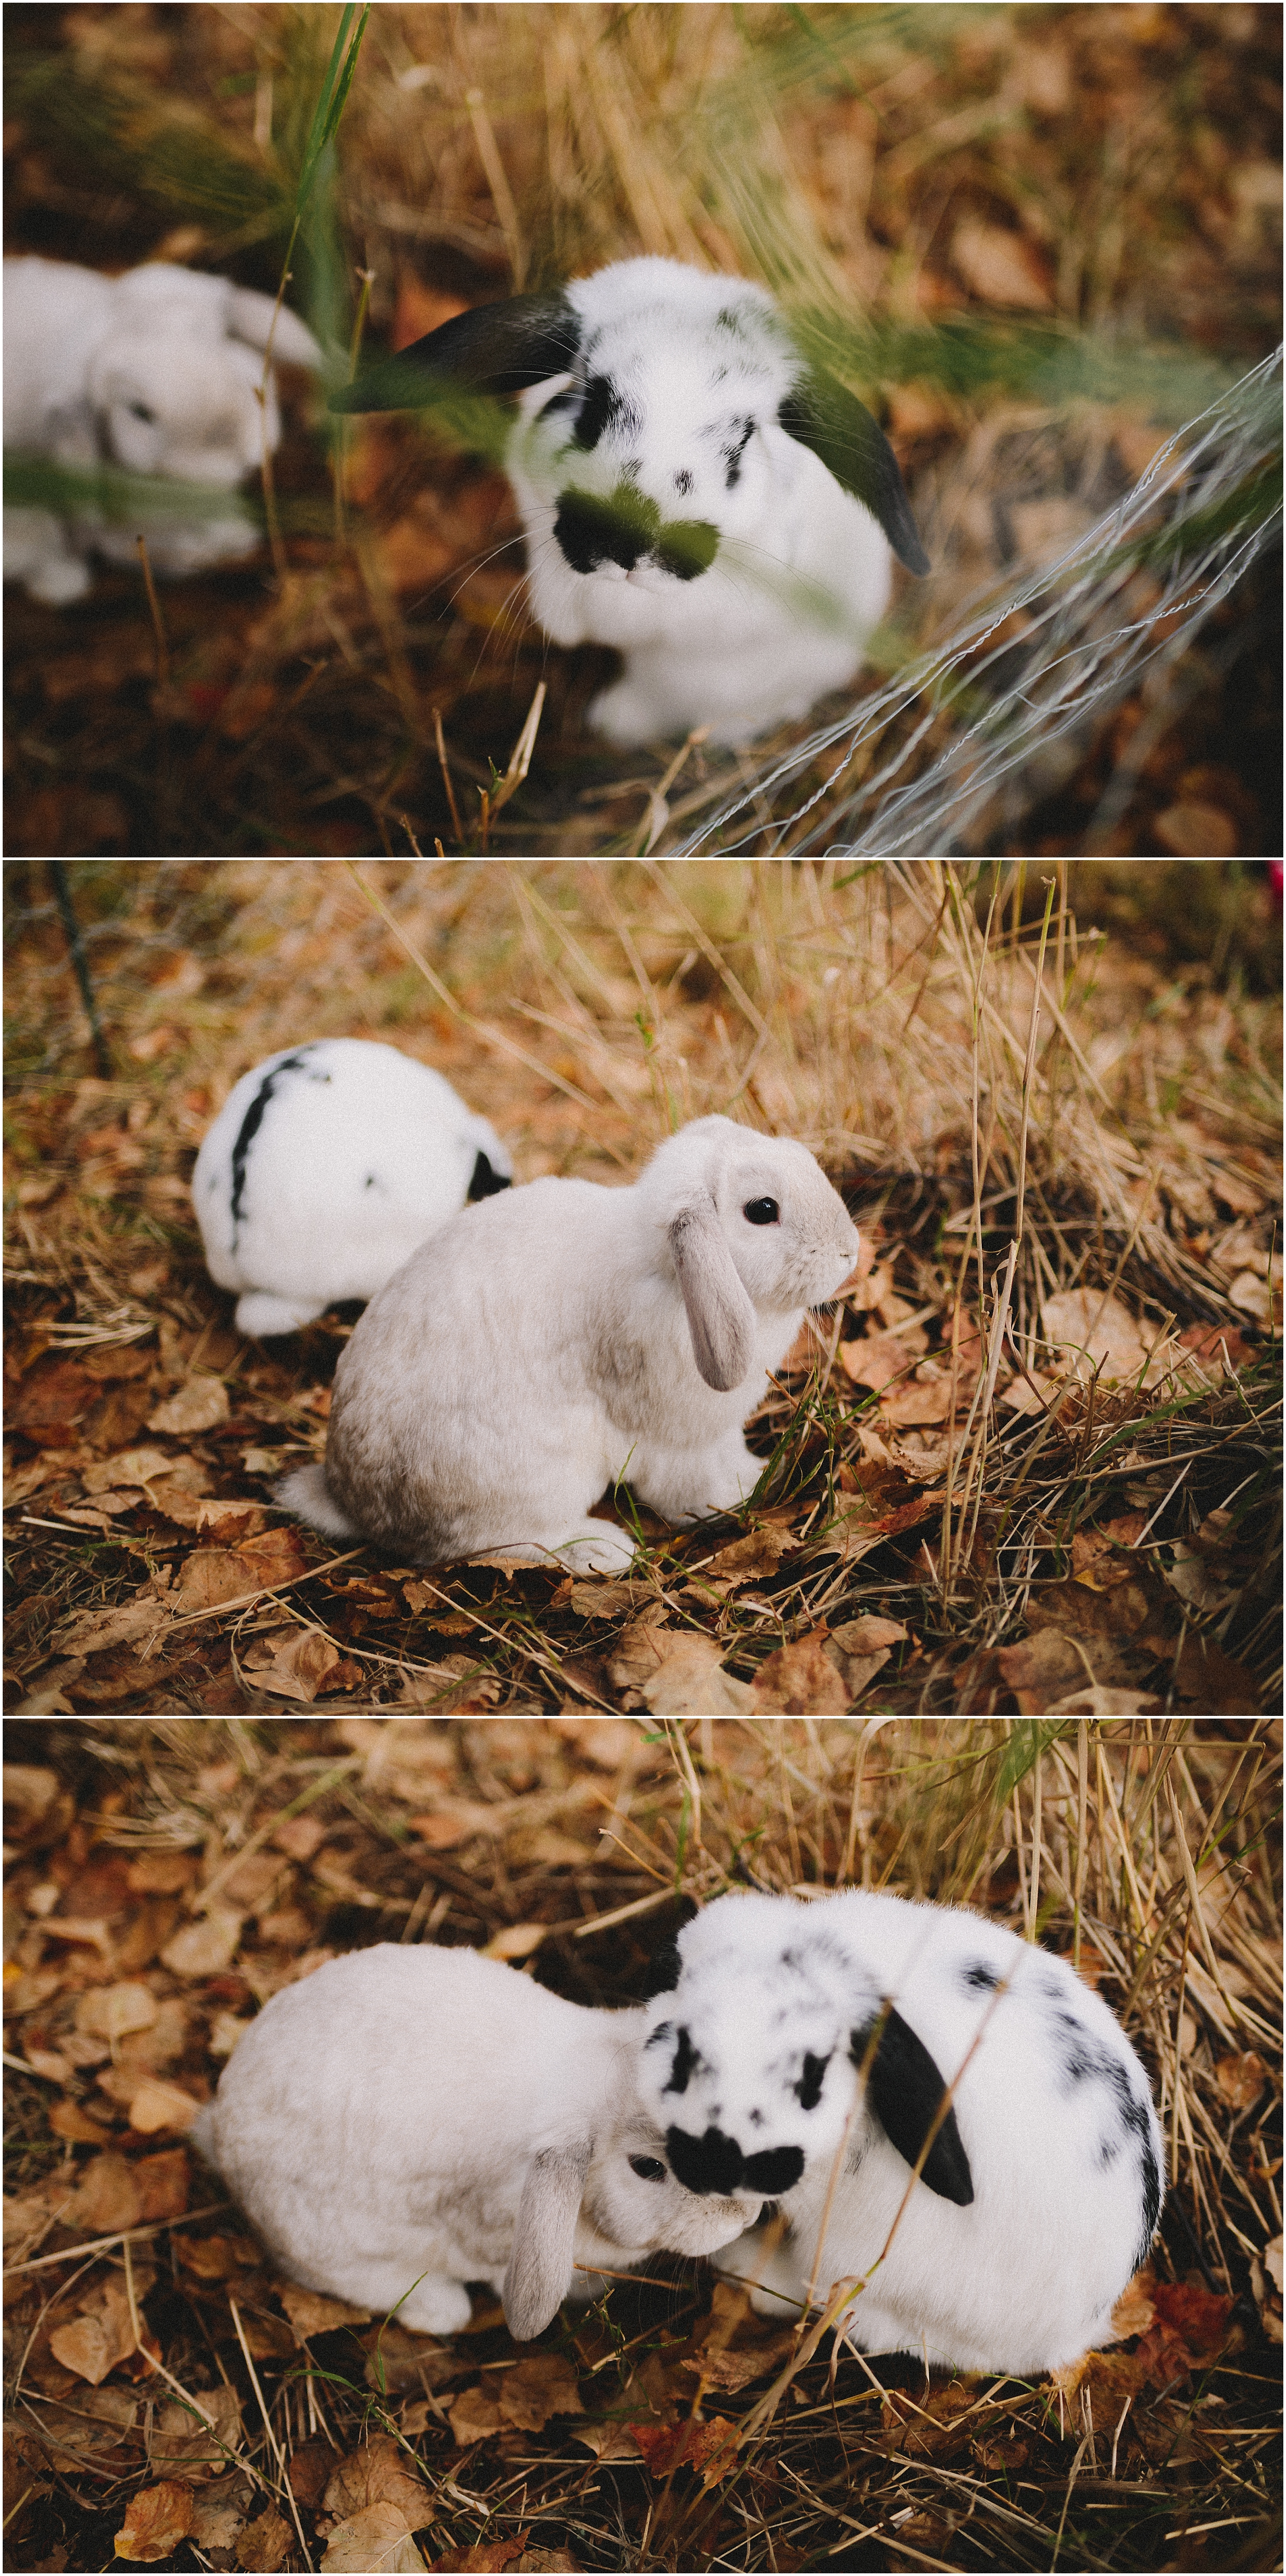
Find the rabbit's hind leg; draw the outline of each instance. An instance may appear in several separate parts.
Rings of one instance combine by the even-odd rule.
[[[674,1524],[686,1525],[717,1513],[734,1510],[751,1495],[766,1463],[755,1456],[739,1431],[706,1450],[637,1450],[629,1465],[629,1483],[641,1502]]]

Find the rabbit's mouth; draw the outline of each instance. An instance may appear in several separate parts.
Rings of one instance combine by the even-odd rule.
[[[662,521],[658,506],[629,483],[620,483],[610,496],[601,496],[570,485],[559,496],[553,536],[571,569],[581,574],[600,573],[612,579],[631,577],[642,568],[688,582],[710,567],[719,546],[719,531],[712,523],[701,520]]]

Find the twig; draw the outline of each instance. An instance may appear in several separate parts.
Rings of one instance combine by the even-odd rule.
[[[156,681],[158,690],[165,690],[169,681],[169,655],[164,626],[151,568],[145,536],[140,532],[136,539],[153,625],[156,648]]]
[[[69,890],[65,862],[49,861],[49,872],[73,967],[90,1028],[95,1058],[100,1079],[111,1080],[112,1067],[106,1041],[98,1013],[79,927]],[[149,572],[148,581],[149,593],[154,597]]]
[[[463,827],[459,813],[448,763],[440,709],[435,706],[432,712],[440,767],[457,842],[462,845],[465,837]]]

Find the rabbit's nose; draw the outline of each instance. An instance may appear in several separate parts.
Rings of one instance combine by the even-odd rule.
[[[653,543],[659,530],[659,511],[629,485],[619,485],[607,499],[571,486],[561,494],[553,533],[571,569],[588,574],[607,561],[629,573]]]

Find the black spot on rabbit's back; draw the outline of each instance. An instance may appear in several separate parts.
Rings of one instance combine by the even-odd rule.
[[[670,2076],[663,2090],[667,2093],[684,2094],[692,2073],[701,2065],[700,2053],[693,2047],[687,2026],[680,2026]]]
[[[983,1962],[974,1962],[961,1971],[961,1982],[966,1990],[993,1991],[1002,1983],[999,1972],[993,1970]]]
[[[235,1250],[236,1229],[242,1216],[247,1163],[251,1145],[262,1123],[267,1107],[283,1077],[294,1071],[308,1072],[314,1081],[329,1082],[330,1076],[324,1072],[312,1071],[307,1061],[310,1050],[305,1049],[281,1059],[265,1074],[245,1112],[233,1146],[231,1165],[232,1184],[230,1210],[234,1228],[233,1245]]]
[[[627,401],[610,377],[599,374],[590,378],[573,433],[574,443],[584,451],[591,451],[597,446],[605,431],[612,429],[637,435],[641,426],[637,411]]]

